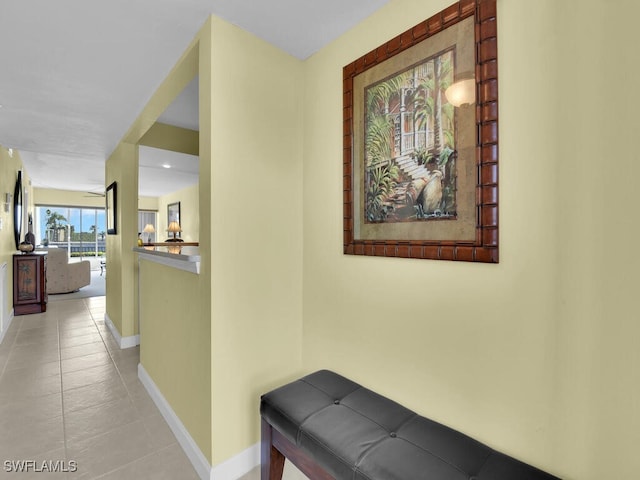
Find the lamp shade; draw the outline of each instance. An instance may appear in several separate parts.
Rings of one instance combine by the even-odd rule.
[[[180,226],[177,222],[173,221],[171,222],[170,222],[167,230],[168,232],[173,233],[181,232],[182,230]]]
[[[182,231],[181,227],[180,226],[176,221],[173,221],[169,223],[167,230],[169,233],[173,233],[173,238],[168,239],[167,242],[183,242],[183,240],[179,238],[175,237],[177,233]]]
[[[459,107],[466,104],[471,104],[475,102],[475,79],[473,78],[456,81],[445,90],[445,95],[449,103],[455,107]]]
[[[155,233],[155,230],[153,225],[151,224],[146,224],[143,230],[144,233]]]

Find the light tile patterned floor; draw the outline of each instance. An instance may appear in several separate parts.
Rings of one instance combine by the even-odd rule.
[[[16,316],[0,347],[0,479],[100,479],[137,480],[144,479],[188,480],[199,478],[166,423],[137,377],[138,348],[122,350],[117,346],[104,324],[105,296],[81,299],[50,302],[46,313]],[[78,471],[66,473],[47,473],[34,470],[61,469],[73,470],[75,464]],[[14,473],[20,461],[32,461],[22,466],[23,471],[28,465],[30,472]]]
[[[285,461],[285,465],[283,473],[282,480],[308,480],[308,477],[307,477],[288,461]],[[237,480],[260,480],[260,467],[257,467],[251,471]]]

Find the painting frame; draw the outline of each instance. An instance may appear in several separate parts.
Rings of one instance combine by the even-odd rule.
[[[343,254],[494,263],[499,262],[498,209],[498,93],[496,0],[460,0],[347,65],[343,69]],[[467,107],[471,120],[471,138],[467,157],[469,181],[459,193],[468,203],[466,223],[470,225],[463,234],[453,233],[457,229],[445,227],[442,219],[419,217],[403,223],[388,222],[365,214],[367,187],[364,182],[367,177],[364,147],[366,129],[363,85],[368,85],[362,78],[379,68],[383,78],[390,71],[402,71],[411,67],[411,50],[429,48],[429,42],[437,42],[438,36],[459,27],[465,21],[471,24],[472,72],[475,79],[475,104]],[[410,222],[421,229],[413,229],[417,234],[403,236]],[[376,228],[375,234],[363,233],[370,225]],[[460,117],[456,108],[455,118],[456,128]],[[390,156],[389,163],[396,160]]]
[[[105,208],[106,212],[107,232],[108,235],[117,235],[117,182],[113,181],[106,189],[105,194]]]
[[[22,171],[18,170],[14,189],[13,202],[13,211],[14,237],[16,250],[19,250],[21,241],[21,237],[23,214],[23,196],[22,175]]]
[[[172,202],[174,203],[167,204],[167,227],[172,221],[176,221],[181,227],[181,202]],[[182,232],[177,232],[177,237],[179,238]]]

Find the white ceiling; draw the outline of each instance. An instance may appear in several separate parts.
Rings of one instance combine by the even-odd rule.
[[[219,16],[301,59],[305,59],[384,5],[388,0],[3,0],[0,4],[0,121],[0,144],[8,148],[18,149],[34,186],[98,192],[104,191],[104,162],[211,13]],[[192,129],[197,129],[197,83],[193,82],[159,120]],[[140,195],[154,196],[164,194],[160,176],[150,181],[141,168]],[[154,149],[141,149],[140,163],[153,172],[166,158]]]

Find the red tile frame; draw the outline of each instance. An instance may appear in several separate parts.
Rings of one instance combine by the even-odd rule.
[[[498,263],[499,258],[498,211],[498,88],[496,0],[461,0],[361,57],[343,68],[343,181],[344,253],[348,254],[493,263]],[[476,158],[477,174],[476,197],[476,241],[438,241],[354,240],[353,171],[353,79],[362,72],[470,16],[475,16],[476,70]]]

